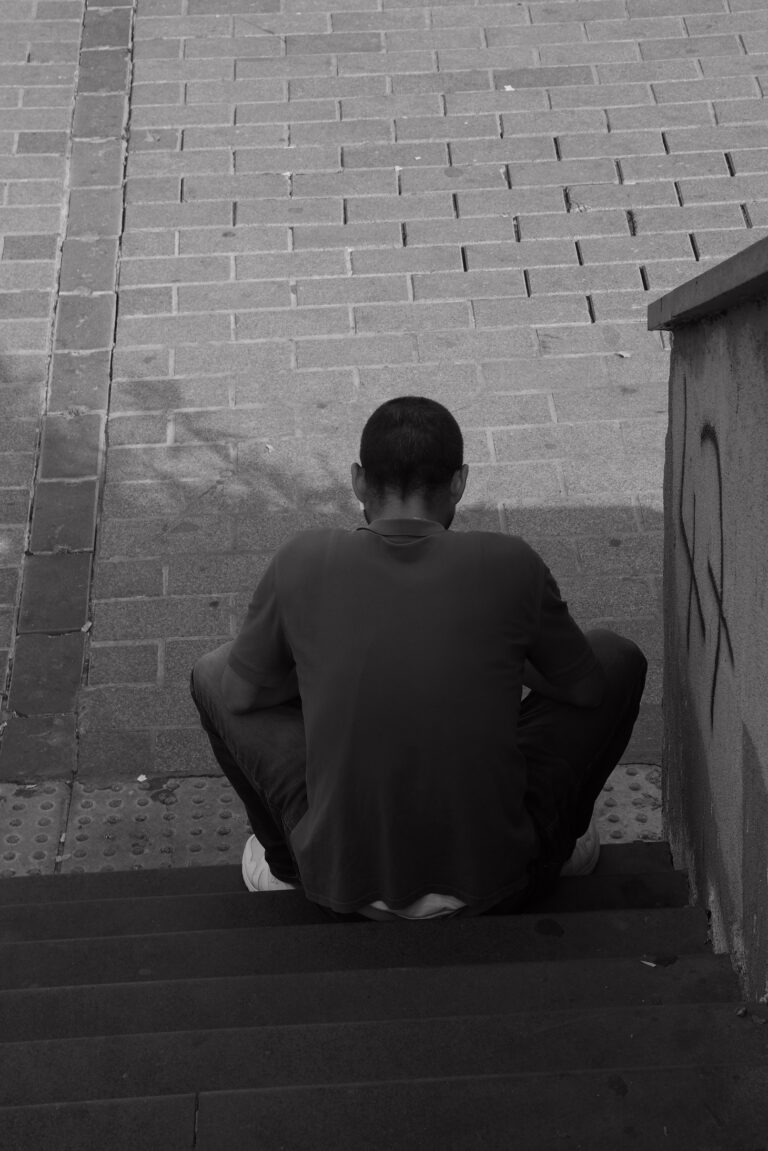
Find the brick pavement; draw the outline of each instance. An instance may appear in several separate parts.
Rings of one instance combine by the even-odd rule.
[[[185,682],[194,656],[233,634],[255,580],[280,540],[307,524],[357,522],[346,475],[365,416],[383,398],[409,390],[435,396],[454,409],[465,431],[471,475],[460,524],[523,533],[546,555],[581,623],[604,621],[639,639],[651,658],[651,674],[631,759],[660,763],[661,627],[661,491],[667,367],[663,337],[645,330],[645,310],[654,296],[764,235],[768,225],[768,10],[763,0],[539,0],[491,4],[397,0],[121,0],[84,9],[82,0],[2,0],[0,15],[0,378],[8,418],[0,430],[0,645],[12,654],[0,775],[9,784],[42,777],[87,786],[97,781],[211,774],[212,762],[197,729]]]

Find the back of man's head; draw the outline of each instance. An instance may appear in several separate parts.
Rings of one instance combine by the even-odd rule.
[[[369,485],[379,493],[392,492],[403,498],[417,491],[429,493],[449,484],[454,473],[463,465],[463,439],[458,423],[448,409],[436,401],[424,397],[402,396],[385,402],[373,412],[363,428],[360,449],[360,462]]]

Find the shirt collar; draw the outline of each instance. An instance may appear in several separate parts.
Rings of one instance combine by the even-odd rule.
[[[417,519],[389,519],[381,518],[356,530],[369,530],[384,536],[398,536],[421,537],[443,533],[447,530],[437,521]]]

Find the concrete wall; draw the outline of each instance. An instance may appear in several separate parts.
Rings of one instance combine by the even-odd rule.
[[[649,312],[649,326],[673,329],[665,484],[665,571],[664,788],[665,821],[677,862],[689,868],[696,898],[711,911],[715,949],[730,950],[749,997],[759,998],[768,992],[768,307],[760,265],[768,273],[768,246],[763,242],[749,250],[748,275],[739,272],[737,257],[716,269],[667,297]]]

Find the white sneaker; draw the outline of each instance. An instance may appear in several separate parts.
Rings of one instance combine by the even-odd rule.
[[[247,841],[243,852],[242,863],[242,874],[244,882],[250,892],[261,892],[294,889],[296,885],[290,884],[277,879],[272,873],[265,858],[265,850],[255,835],[251,835]]]
[[[589,827],[585,833],[577,839],[571,858],[563,866],[560,874],[564,877],[574,877],[587,876],[593,872],[597,864],[600,853],[600,841],[596,818],[593,812]]]

